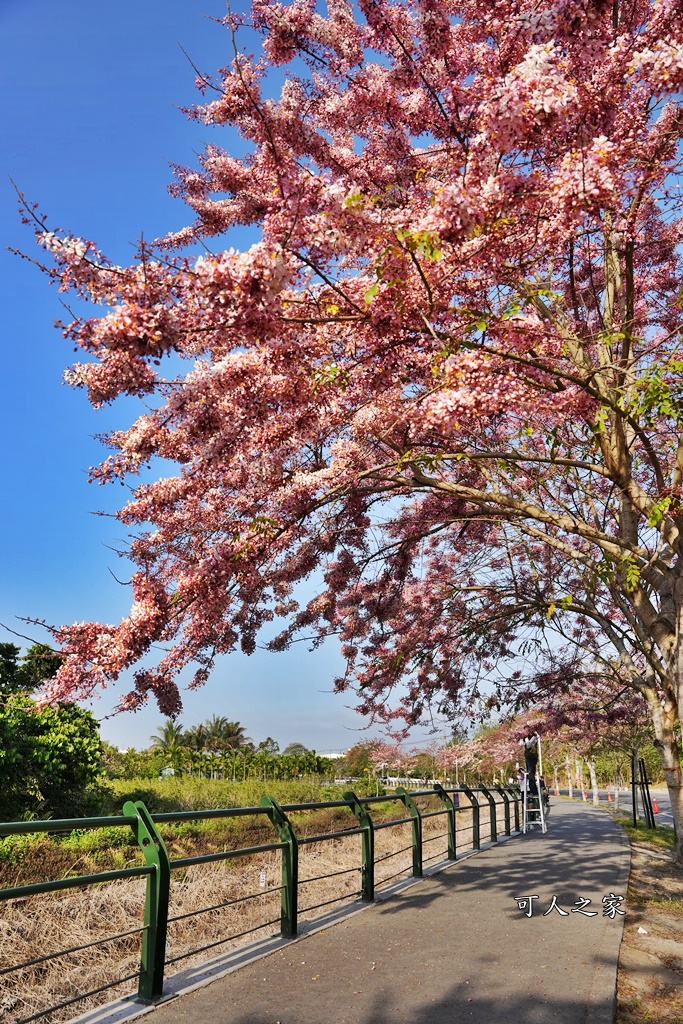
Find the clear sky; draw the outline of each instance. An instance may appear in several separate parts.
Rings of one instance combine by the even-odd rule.
[[[75,357],[52,323],[63,314],[59,295],[33,265],[7,252],[6,245],[39,257],[31,231],[20,224],[10,177],[51,223],[93,240],[115,263],[130,263],[133,242],[142,234],[151,239],[188,224],[192,213],[167,193],[172,163],[192,164],[207,140],[232,148],[220,131],[196,124],[177,109],[199,100],[184,49],[199,68],[211,73],[231,60],[227,33],[209,18],[225,14],[222,0],[62,0],[0,0],[0,202],[2,345],[0,408],[3,470],[0,509],[0,623],[36,639],[49,639],[38,627],[27,627],[16,616],[30,616],[58,624],[84,620],[117,621],[129,608],[129,591],[112,577],[125,578],[126,564],[111,550],[125,545],[123,527],[92,512],[116,510],[126,494],[118,486],[96,487],[86,482],[87,469],[101,459],[96,434],[129,423],[131,410],[124,400],[96,413],[82,394],[62,384],[62,371]],[[183,725],[190,726],[216,713],[241,722],[255,742],[271,734],[282,746],[296,739],[321,751],[344,748],[367,736],[366,722],[346,706],[354,701],[329,692],[341,660],[333,644],[313,654],[301,643],[287,654],[230,655],[204,689],[184,695]],[[104,719],[101,734],[116,745],[144,747],[163,720],[154,704],[136,714]],[[116,695],[109,691],[92,708],[103,719],[115,705]],[[0,641],[23,642],[0,628]],[[424,744],[427,730],[415,730],[413,741]],[[234,237],[232,245],[246,247],[251,239]],[[232,10],[244,9],[245,0],[237,0]]]

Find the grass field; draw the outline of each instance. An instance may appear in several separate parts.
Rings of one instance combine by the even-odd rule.
[[[0,884],[4,887],[102,870],[116,869],[139,862],[139,851],[128,828],[109,827],[95,830],[76,830],[60,835],[13,836],[0,840]],[[125,800],[142,800],[151,813],[257,806],[264,791],[282,803],[302,803],[341,798],[346,787],[323,786],[317,779],[263,784],[252,779],[242,783],[182,777],[159,780],[112,781],[103,816],[120,814]],[[273,841],[275,832],[265,819],[235,818],[168,825],[164,827],[164,836],[173,857],[190,856]],[[326,831],[325,822],[331,815],[327,811],[320,820],[321,831]]]

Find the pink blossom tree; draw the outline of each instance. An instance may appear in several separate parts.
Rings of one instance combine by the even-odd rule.
[[[376,775],[384,775],[401,768],[406,756],[405,752],[399,744],[379,740],[374,743],[370,752],[369,761]]]
[[[466,784],[467,772],[475,767],[477,763],[477,751],[472,741],[461,740],[456,742],[447,743],[437,752],[435,760],[440,769],[448,776],[453,784]]]
[[[633,747],[652,740],[652,724],[646,701],[627,684],[618,685],[616,673],[609,675],[594,668],[578,674],[571,688],[558,688],[521,714],[506,718],[499,723],[483,730],[464,744],[445,744],[437,754],[438,764],[451,766],[457,758],[460,765],[468,765],[483,773],[488,778],[504,778],[524,761],[521,745],[522,738],[530,731],[538,733],[542,748],[542,766],[546,777],[553,766],[556,786],[558,765],[582,759],[588,765],[594,802],[598,802],[595,757],[602,753],[616,751],[630,755]]]
[[[435,705],[447,713],[472,706],[491,667],[537,649],[553,655],[557,634],[620,662],[627,683],[646,699],[669,788],[683,862],[683,777],[675,731],[683,706],[682,430],[680,137],[683,130],[683,25],[677,0],[364,0],[329,0],[324,14],[313,0],[253,0],[250,18],[263,43],[257,58],[240,51],[241,15],[223,20],[235,57],[218,75],[197,80],[207,97],[189,116],[226,129],[226,149],[208,145],[195,168],[177,168],[174,190],[193,210],[190,226],[140,250],[132,266],[116,267],[90,242],[50,227],[33,206],[24,209],[49,257],[46,271],[61,288],[105,307],[104,314],[64,324],[64,336],[85,355],[66,375],[97,407],[122,395],[142,396],[146,403],[134,424],[107,437],[111,453],[91,474],[97,482],[124,480],[158,458],[177,465],[177,473],[138,486],[118,517],[133,533],[132,612],[119,624],[77,623],[54,632],[67,660],[46,692],[49,699],[84,697],[137,662],[159,641],[169,649],[155,669],[139,669],[121,708],[135,708],[153,692],[166,715],[179,712],[178,673],[193,664],[193,686],[206,680],[216,657],[236,648],[253,651],[260,627],[276,615],[290,618],[275,648],[304,633],[339,637],[348,668],[336,689],[357,688],[362,712],[414,724]],[[257,227],[260,239],[244,253],[225,247],[236,224]],[[304,608],[297,605],[295,587],[317,570],[322,583]],[[273,96],[268,73],[281,65],[287,70],[278,98]],[[246,141],[246,156],[230,156],[231,129]]]
[[[652,740],[652,722],[647,703],[642,695],[627,685],[618,686],[614,676],[598,672],[586,672],[580,684],[567,693],[556,695],[552,701],[534,709],[531,714],[539,729],[552,737],[552,747],[570,763],[572,759],[582,759],[588,767],[594,804],[598,802],[598,790],[595,761],[598,754],[615,751],[623,753],[629,758],[633,748]],[[580,776],[577,772],[577,786],[582,786]]]

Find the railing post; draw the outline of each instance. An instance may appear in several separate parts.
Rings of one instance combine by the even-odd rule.
[[[266,796],[261,796],[260,805],[266,808],[271,821],[278,832],[280,841],[286,844],[282,851],[281,926],[281,936],[288,938],[297,934],[298,880],[298,842],[291,823],[277,801],[273,798]]]
[[[501,795],[503,803],[504,811],[505,835],[510,836],[511,834],[511,824],[510,817],[509,798],[503,787],[496,787],[496,791]]]
[[[497,842],[497,831],[496,808],[495,799],[486,786],[480,785],[479,787],[484,794],[489,804],[490,828],[490,842]]]
[[[521,792],[518,787],[508,787],[508,790],[511,795],[514,810],[515,822],[515,831],[521,831],[520,818],[520,802]]]
[[[352,812],[356,817],[362,830],[362,834],[361,897],[364,902],[374,902],[374,827],[368,811],[361,803],[353,791],[346,791],[343,798],[348,802]]]
[[[480,809],[478,800],[470,788],[462,784],[459,788],[467,795],[471,805],[472,815],[472,824],[473,850],[480,850]]]
[[[395,792],[400,798],[410,813],[412,820],[412,839],[413,877],[422,877],[423,872],[422,857],[422,822],[420,813],[414,800],[408,793],[404,787],[400,786],[396,788]]]
[[[159,1002],[163,997],[163,990],[170,883],[170,861],[164,842],[145,805],[140,801],[126,801],[123,807],[123,816],[136,817],[136,823],[131,826],[146,863],[155,869],[147,878],[145,909],[141,949],[141,963],[137,1001],[148,1004]]]
[[[446,807],[447,815],[447,836],[448,846],[447,859],[452,860],[456,860],[456,816],[455,807],[451,798],[440,783],[435,783],[433,788]]]

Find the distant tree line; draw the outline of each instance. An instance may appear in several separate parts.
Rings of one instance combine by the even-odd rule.
[[[297,777],[314,775],[331,779],[335,773],[334,762],[317,754],[299,742],[289,743],[281,753],[279,745],[271,736],[256,745],[245,733],[245,729],[240,723],[218,715],[214,715],[206,721],[186,729],[178,722],[168,719],[151,738],[151,746],[147,751],[121,750],[105,743],[104,763],[107,775],[112,778],[153,778],[172,769],[173,774],[241,781],[251,778],[284,780]]]

